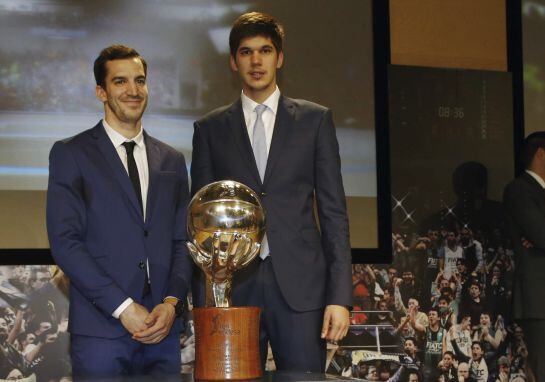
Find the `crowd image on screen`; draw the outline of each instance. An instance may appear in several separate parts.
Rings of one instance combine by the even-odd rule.
[[[69,349],[68,316],[68,298],[69,280],[56,266],[22,265],[18,266],[0,266],[0,380],[16,380],[26,382],[72,382]],[[181,373],[189,373],[193,371],[195,356],[195,341],[190,299],[188,300],[188,307],[183,316],[183,329],[180,335],[181,363]]]
[[[75,113],[88,112],[95,113],[100,111],[100,104],[96,102],[94,92],[95,85],[90,75],[92,59],[76,49],[50,49],[45,56],[31,51],[18,54],[4,52],[0,48],[0,110],[9,111],[44,112],[60,112]],[[178,84],[172,79],[176,79],[177,67],[175,57],[154,59],[148,74],[150,91],[153,96],[150,105],[150,112],[178,112],[181,107],[179,103],[179,97],[176,97]]]
[[[347,357],[351,358],[351,370],[342,374],[367,380],[386,381],[509,382],[536,381],[527,363],[528,354],[523,331],[511,317],[512,293],[516,264],[514,252],[501,203],[488,197],[488,170],[482,163],[471,161],[455,165],[451,178],[453,202],[444,200],[447,183],[423,196],[424,188],[411,184],[397,197],[392,193],[392,261],[387,264],[354,264],[352,276],[354,304],[350,331],[341,346]],[[370,368],[380,371],[385,364],[401,373],[393,375],[368,372]],[[339,358],[336,354],[327,370],[337,372]]]
[[[379,325],[382,353],[398,354],[396,362],[373,359],[351,363],[351,370],[342,375],[373,381],[438,381],[455,382],[459,381],[506,382],[531,380],[531,373],[526,364],[527,351],[522,330],[510,318],[511,288],[514,271],[514,255],[509,242],[497,239],[503,236],[497,232],[501,227],[488,230],[450,224],[449,229],[443,226],[429,227],[420,233],[416,228],[411,234],[400,230],[392,235],[393,263],[385,265],[354,264],[353,273],[354,310],[351,331],[346,340],[346,346],[377,342],[374,325]]]
[[[0,270],[0,379],[5,380],[38,381],[69,381],[71,372],[68,353],[69,337],[67,330],[68,324],[68,304],[64,292],[56,284],[50,266],[2,266]]]

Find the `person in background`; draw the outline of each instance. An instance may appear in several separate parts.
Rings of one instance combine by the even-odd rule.
[[[545,294],[545,279],[542,274],[545,266],[545,131],[540,131],[528,135],[524,141],[521,152],[521,163],[525,170],[520,176],[508,184],[504,189],[503,202],[515,254],[515,268],[513,292],[513,317],[523,329],[528,352],[528,361],[538,381],[545,381],[545,306],[542,302]]]

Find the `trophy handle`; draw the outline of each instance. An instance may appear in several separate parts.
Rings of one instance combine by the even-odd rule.
[[[204,268],[208,267],[211,262],[211,256],[207,253],[203,251],[199,250],[199,249],[196,244],[196,240],[194,238],[193,242],[186,242],[186,245],[192,258],[193,258],[194,262],[206,272]]]
[[[261,247],[261,243],[253,243],[252,247],[242,263],[240,265],[241,268],[246,267],[259,253]]]

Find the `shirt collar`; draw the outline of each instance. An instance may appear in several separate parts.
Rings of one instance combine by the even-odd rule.
[[[526,170],[527,173],[531,176],[539,183],[542,188],[545,188],[545,182],[539,175],[534,172],[530,170]]]
[[[128,139],[122,135],[114,129],[107,123],[103,118],[102,123],[108,136],[116,149],[125,142],[134,141],[139,148],[144,148],[144,141],[143,130],[142,125],[139,132],[133,139]]]
[[[272,111],[275,116],[277,112],[279,99],[281,94],[277,85],[275,90],[262,104]],[[242,90],[241,97],[242,107],[245,113],[252,113],[259,104],[245,95]]]

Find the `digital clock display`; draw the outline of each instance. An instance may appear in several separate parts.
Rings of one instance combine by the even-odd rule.
[[[441,105],[437,107],[437,116],[440,118],[447,118],[460,119],[464,118],[464,108],[462,107]]]

